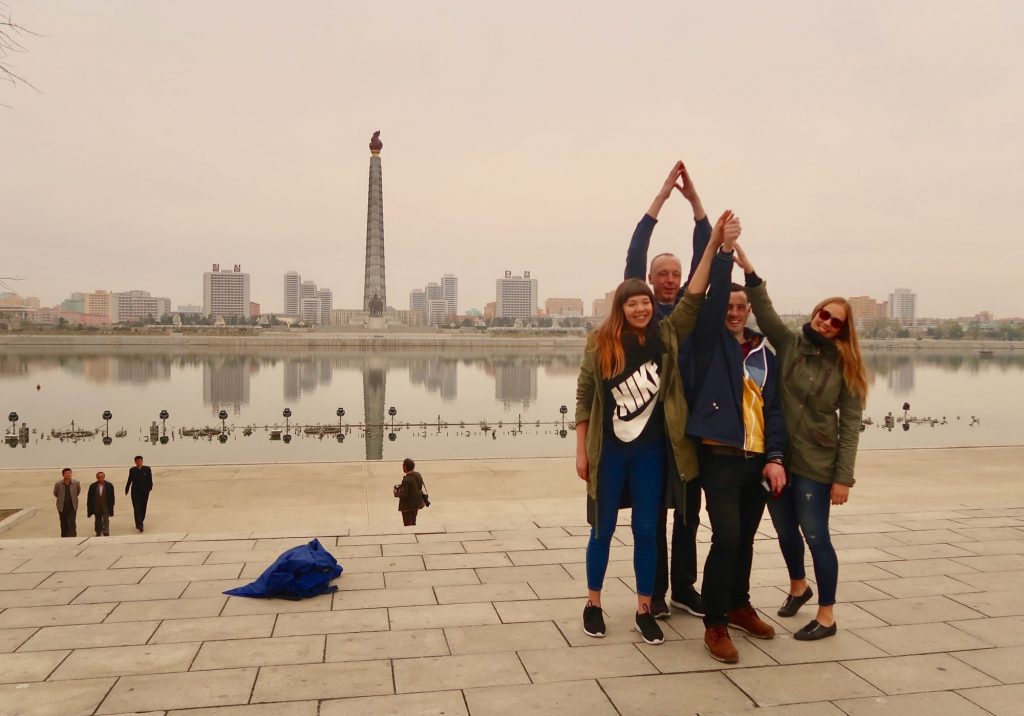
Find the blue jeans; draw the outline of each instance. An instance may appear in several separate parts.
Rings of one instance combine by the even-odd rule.
[[[625,444],[606,438],[603,443],[598,472],[598,494],[597,517],[588,542],[586,558],[588,590],[601,591],[609,558],[610,543],[615,529],[621,496],[625,487],[629,489],[632,502],[632,530],[634,538],[634,566],[638,596],[649,596],[653,595],[657,553],[657,518],[664,515],[662,504],[665,458],[664,439],[659,430],[657,435],[642,438],[633,443]]]
[[[818,592],[818,603],[821,607],[835,604],[838,579],[838,560],[830,538],[828,525],[831,501],[831,485],[790,473],[788,484],[779,497],[768,501],[769,511],[778,536],[779,545],[787,566],[791,580],[801,580],[806,578],[804,566],[804,539],[810,549]]]

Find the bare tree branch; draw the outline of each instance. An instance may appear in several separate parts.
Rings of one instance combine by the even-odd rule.
[[[13,70],[9,60],[12,55],[29,51],[21,40],[25,36],[41,37],[40,35],[15,22],[10,8],[6,3],[0,2],[0,79],[12,85],[22,84],[38,92],[40,91],[28,80]]]
[[[0,288],[13,292],[13,288],[6,282],[10,281],[20,281],[26,278],[23,276],[0,276]]]

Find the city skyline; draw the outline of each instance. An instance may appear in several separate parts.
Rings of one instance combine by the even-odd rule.
[[[1024,300],[1011,289],[1024,249],[1013,237],[1022,219],[1016,196],[1024,171],[1018,162],[1024,49],[1018,41],[1024,8],[1006,0],[969,7],[954,4],[865,2],[838,9],[808,0],[720,7],[656,3],[628,10],[610,2],[492,6],[449,1],[415,12],[400,4],[311,4],[300,20],[281,19],[272,3],[225,0],[204,8],[202,33],[188,5],[99,1],[86,5],[18,3],[15,19],[33,31],[16,70],[36,87],[0,86],[6,135],[20,139],[5,150],[0,221],[13,246],[0,275],[27,277],[9,287],[52,306],[64,298],[54,289],[139,288],[191,305],[201,302],[191,281],[195,268],[225,257],[244,263],[253,277],[252,294],[271,310],[281,266],[315,262],[320,281],[335,287],[334,306],[356,308],[362,300],[357,257],[366,249],[366,136],[380,128],[388,151],[387,276],[396,308],[422,276],[459,275],[461,294],[480,304],[505,266],[530,266],[542,285],[539,297],[601,297],[620,280],[628,237],[675,159],[685,159],[712,219],[729,206],[744,219],[744,242],[782,312],[806,311],[827,294],[885,296],[896,286],[915,286],[921,316],[951,317],[989,310],[1000,316],[1024,316]],[[687,255],[692,218],[685,200],[674,195],[663,211],[650,249]],[[981,241],[998,245],[999,260],[978,259]],[[628,22],[639,12],[650,22]]]

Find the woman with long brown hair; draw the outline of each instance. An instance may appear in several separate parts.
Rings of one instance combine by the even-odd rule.
[[[777,351],[781,366],[780,394],[789,443],[785,461],[789,479],[781,495],[767,503],[790,577],[790,591],[778,612],[779,616],[791,617],[814,595],[807,583],[804,565],[804,540],[810,550],[819,594],[816,618],[793,634],[796,640],[815,640],[834,635],[837,628],[834,613],[839,563],[830,538],[828,523],[831,505],[845,505],[854,482],[854,467],[861,426],[862,411],[867,397],[867,376],[858,343],[852,308],[843,297],[829,297],[817,303],[808,322],[797,332],[787,327],[775,311],[764,284],[739,246],[736,261],[745,271],[748,296],[759,327]]]
[[[694,330],[707,288],[711,262],[726,236],[734,240],[740,233],[739,223],[728,210],[717,222],[709,244],[682,298],[668,319],[655,321],[655,298],[650,287],[639,279],[629,279],[617,286],[608,318],[589,336],[578,379],[576,408],[577,470],[595,504],[595,516],[587,549],[587,574],[589,599],[583,614],[583,630],[592,637],[605,637],[601,593],[621,497],[628,489],[632,505],[632,523],[638,603],[635,627],[646,643],[661,644],[664,636],[651,611],[656,562],[656,535],[658,515],[663,515],[664,475],[671,472],[681,484],[698,476],[697,454],[684,432],[688,414],[678,364],[679,345]]]

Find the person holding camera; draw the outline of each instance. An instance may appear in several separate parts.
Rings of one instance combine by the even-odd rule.
[[[405,458],[402,464],[404,475],[401,483],[394,486],[394,494],[399,500],[398,509],[402,514],[404,526],[412,526],[416,525],[417,514],[419,510],[429,505],[424,488],[423,478],[415,469],[415,462],[409,458]]]

